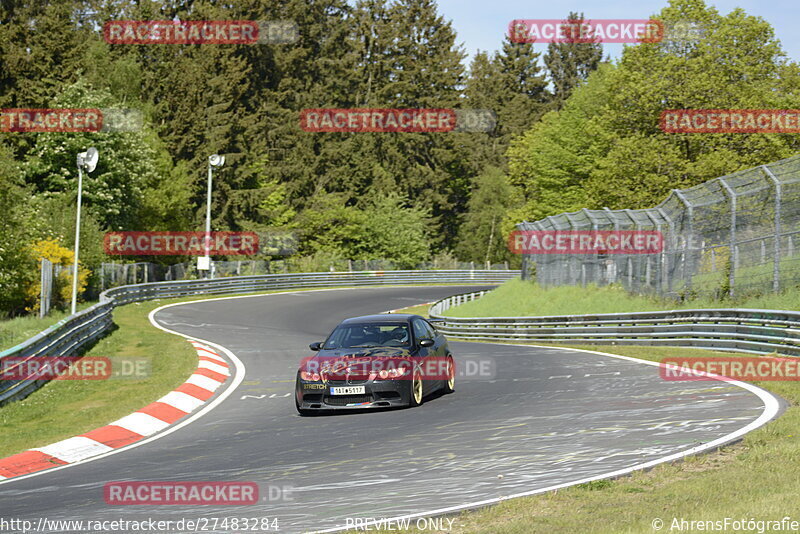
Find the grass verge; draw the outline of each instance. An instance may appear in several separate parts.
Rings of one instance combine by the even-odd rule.
[[[710,530],[677,526],[674,519],[722,521],[727,517],[737,520],[778,520],[790,515],[797,521],[797,482],[800,474],[800,383],[788,382],[758,382],[754,383],[781,396],[791,404],[781,417],[748,434],[739,442],[710,453],[686,458],[680,462],[662,465],[618,479],[597,481],[540,495],[510,500],[491,507],[455,515],[451,532],[461,534],[600,533],[648,533],[659,532],[652,527],[656,519],[663,521],[662,532]],[[716,355],[739,357],[743,355],[673,347],[601,346],[572,346],[576,348],[606,352],[656,361],[666,358]],[[728,526],[728,532],[742,531]],[[410,532],[424,532],[413,527]]]
[[[523,534],[539,532],[566,533],[655,533],[654,521],[663,520],[661,531],[692,531],[709,529],[681,525],[680,519],[713,521],[738,520],[779,520],[793,514],[797,507],[797,481],[800,477],[800,386],[797,381],[754,383],[784,398],[790,405],[780,418],[745,436],[741,441],[718,450],[615,480],[598,481],[540,495],[507,501],[494,506],[454,516],[453,532],[467,534]],[[683,303],[631,296],[621,288],[592,286],[585,288],[563,287],[544,289],[528,282],[513,280],[479,300],[448,310],[447,315],[466,316],[563,315],[581,313],[606,313],[663,309],[717,307],[742,307],[768,309],[798,309],[798,294],[787,293],[722,303],[709,300],[696,300]],[[584,345],[569,347],[616,354],[654,361],[668,358],[721,356],[748,357],[740,354],[674,347]],[[772,531],[785,531],[782,526]],[[731,527],[727,531],[743,531]]]
[[[4,320],[0,320],[0,352],[6,349],[14,347],[69,316],[69,312],[63,311],[53,311],[48,316],[41,318],[34,316],[25,316]],[[95,302],[90,302],[86,303],[79,303],[77,307],[79,311],[97,303]]]
[[[449,309],[445,315],[461,317],[539,316],[602,313],[610,313],[701,308],[728,308],[732,307],[766,309],[795,310],[800,309],[800,291],[796,290],[738,300],[717,301],[710,299],[696,299],[680,302],[652,297],[632,295],[620,286],[564,286],[544,288],[532,282],[512,279],[480,299]]]
[[[131,413],[161,397],[185,381],[197,365],[196,351],[182,338],[153,328],[146,317],[149,312],[164,303],[155,301],[121,306],[114,311],[114,318],[117,328],[87,352],[86,356],[117,358],[122,357],[141,358],[149,361],[149,375],[145,378],[111,378],[107,380],[60,380],[52,381],[23,400],[11,403],[0,408],[0,458],[28,449],[44,445],[92,430]]]

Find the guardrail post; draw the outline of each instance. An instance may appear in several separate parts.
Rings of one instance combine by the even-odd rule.
[[[772,182],[775,188],[775,207],[774,230],[774,238],[773,291],[778,292],[780,288],[780,269],[781,245],[780,241],[781,235],[781,218],[782,196],[782,184],[766,165],[762,165],[761,168]]]

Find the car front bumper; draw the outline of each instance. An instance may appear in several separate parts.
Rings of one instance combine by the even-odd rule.
[[[312,382],[298,379],[296,385],[296,401],[299,408],[305,410],[354,410],[375,408],[404,407],[410,405],[410,382],[406,380],[378,380],[360,381],[356,383],[332,382]],[[342,395],[333,395],[331,387],[348,387],[351,386],[364,386],[364,394]]]

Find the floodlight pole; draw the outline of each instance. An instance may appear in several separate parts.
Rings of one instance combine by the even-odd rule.
[[[210,253],[210,225],[211,205],[212,183],[212,166],[209,161],[208,169],[207,192],[207,205],[206,214],[205,237],[205,260],[209,270],[209,277],[213,279],[213,271],[211,270]]]
[[[79,177],[78,185],[77,208],[76,225],[74,251],[73,273],[71,304],[71,316],[76,313],[77,290],[78,278],[79,247],[80,241],[80,227],[82,192],[82,168],[84,163],[82,157],[78,154],[77,162]]]
[[[213,168],[221,168],[225,162],[225,156],[221,156],[217,154],[212,154],[208,160],[208,173],[207,196],[206,222],[205,235],[205,262],[208,268],[210,278],[214,278],[214,270],[210,258],[211,226],[210,218],[211,216],[211,198],[212,190]]]

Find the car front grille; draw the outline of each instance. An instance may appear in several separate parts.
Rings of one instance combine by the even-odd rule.
[[[326,396],[324,402],[329,405],[336,406],[346,406],[347,404],[356,403],[372,402],[372,395],[339,395],[335,396]]]
[[[366,379],[356,379],[352,378],[348,381],[342,380],[328,380],[327,383],[330,386],[339,386],[360,385],[364,385],[369,381]]]

